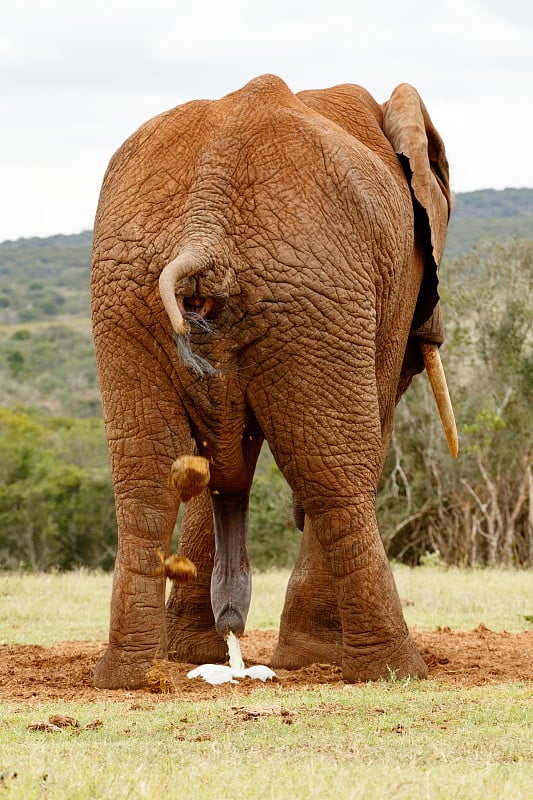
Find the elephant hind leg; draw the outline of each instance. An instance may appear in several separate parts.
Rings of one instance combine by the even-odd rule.
[[[216,663],[224,663],[228,657],[226,641],[216,631],[210,598],[210,589],[212,564],[197,563],[198,575],[194,583],[173,585],[166,607],[167,651],[169,660],[193,664]]]
[[[347,509],[335,509],[317,517],[312,525],[310,519],[306,518],[301,550],[288,586],[285,604],[281,620],[279,640],[272,659],[272,666],[293,669],[313,663],[333,663],[342,667],[345,680],[355,682],[388,678],[392,673],[398,677],[427,677],[427,668],[407,629],[393,577],[375,524],[368,525],[368,511],[362,515]]]
[[[324,550],[326,561],[334,578],[335,589],[343,631],[343,651],[342,666],[344,678],[349,682],[356,682],[388,678],[393,674],[397,677],[427,677],[428,670],[411,637],[404,619],[400,600],[378,530],[373,509],[373,499],[368,498],[366,503],[361,502],[351,507],[329,510],[313,519],[314,531]]]
[[[162,541],[153,543],[138,536],[119,540],[113,583],[112,610],[108,647],[95,668],[94,683],[97,688],[116,689],[121,688],[136,689],[146,686],[146,673],[152,667],[155,660],[165,657],[166,647],[162,613],[165,588],[165,577],[159,554],[164,545]]]

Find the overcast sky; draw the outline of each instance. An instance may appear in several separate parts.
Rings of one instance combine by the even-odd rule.
[[[0,35],[0,240],[76,232],[92,227],[102,177],[111,154],[136,127],[158,112],[196,97],[216,98],[236,89],[258,74],[269,72],[280,75],[294,91],[349,82],[363,85],[382,103],[400,81],[412,83],[420,92],[446,144],[456,193],[484,188],[533,187],[533,0],[260,0],[144,0],[12,0],[2,8]]]

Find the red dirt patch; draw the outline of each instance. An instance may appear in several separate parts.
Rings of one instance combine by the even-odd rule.
[[[118,691],[96,690],[93,685],[93,669],[105,646],[99,642],[70,641],[47,647],[32,645],[0,645],[0,700],[42,702],[59,700],[85,702],[107,699],[114,700],[148,699],[197,700],[248,694],[261,686],[259,682],[246,679],[235,685],[210,686],[200,679],[190,680],[185,677],[191,665],[173,663],[165,666],[175,686],[173,694],[153,695],[147,691]],[[431,679],[446,684],[471,686],[533,680],[533,631],[518,633],[495,633],[481,624],[475,630],[468,632],[453,631],[447,628],[431,632],[418,632],[413,635],[429,667]],[[277,686],[291,690],[323,684],[343,684],[339,667],[327,664],[316,664],[296,671],[277,670]],[[247,665],[268,662],[277,638],[277,631],[249,631],[242,638],[243,657]]]

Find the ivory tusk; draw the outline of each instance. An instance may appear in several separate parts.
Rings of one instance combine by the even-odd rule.
[[[177,283],[201,271],[205,267],[197,253],[183,252],[165,266],[159,277],[159,292],[165,309],[175,333],[179,335],[188,333],[189,327],[179,309],[175,294]]]
[[[438,347],[421,341],[420,346],[425,366],[435,399],[451,455],[455,459],[458,453],[458,439],[456,423]]]

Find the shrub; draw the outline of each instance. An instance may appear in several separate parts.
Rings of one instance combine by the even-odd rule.
[[[116,543],[116,529],[113,493],[108,467],[97,464],[102,455],[107,456],[101,422],[51,419],[33,411],[15,411],[0,408],[0,565],[5,568],[26,568],[41,570],[52,568],[69,568],[81,565],[108,568],[113,566]]]
[[[454,464],[448,454],[424,376],[418,377],[398,407],[393,443],[387,460],[379,498],[383,536],[389,555],[415,564],[426,551],[439,551],[446,564],[533,565],[533,423],[533,242],[524,240],[502,244],[490,243],[444,265],[446,293],[444,299],[448,337],[442,353],[460,432],[460,454]]]

